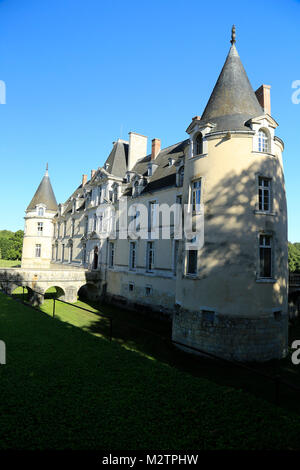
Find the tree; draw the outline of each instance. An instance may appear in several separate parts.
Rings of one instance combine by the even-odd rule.
[[[14,232],[16,233],[5,230],[0,231],[0,256],[2,259],[13,260],[20,260],[22,256],[22,249],[24,232],[21,230]]]
[[[300,243],[295,243],[293,244],[289,242],[288,245],[288,252],[289,270],[292,272],[300,272]]]

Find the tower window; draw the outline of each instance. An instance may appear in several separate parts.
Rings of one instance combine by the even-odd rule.
[[[201,178],[200,180],[194,181],[192,184],[192,211],[194,212],[198,212],[200,211],[201,195]]]
[[[44,215],[44,208],[40,207],[38,209],[38,216],[39,216],[43,217]]]
[[[43,222],[38,222],[37,225],[38,235],[41,236],[43,235]]]
[[[259,238],[259,246],[260,268],[260,277],[263,278],[271,278],[272,276],[272,239],[271,235],[265,235],[261,234]]]
[[[271,181],[269,178],[259,177],[259,187],[258,191],[259,199],[259,210],[269,212],[271,209]]]
[[[41,257],[41,244],[36,244],[35,247],[35,257],[37,257],[37,258]]]
[[[194,143],[195,147],[194,155],[201,155],[203,152],[203,138],[201,133],[199,133],[196,138]]]
[[[198,251],[196,250],[188,250],[187,257],[187,273],[190,274],[194,275],[197,274],[197,257]]]
[[[269,150],[268,140],[268,136],[266,132],[262,130],[261,129],[258,133],[258,151],[261,152],[268,152]]]

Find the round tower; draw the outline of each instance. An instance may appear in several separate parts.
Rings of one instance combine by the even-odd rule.
[[[45,174],[30,203],[26,210],[23,247],[22,256],[22,268],[49,268],[52,256],[53,222],[53,218],[57,211],[57,204],[48,173],[48,165],[47,165]]]
[[[187,130],[190,138],[185,157],[184,188],[184,204],[192,204],[193,219],[197,218],[197,206],[194,201],[202,202],[204,210],[204,245],[194,250],[183,249],[181,256],[184,275],[177,281],[176,292],[177,311],[173,318],[173,340],[222,357],[244,361],[264,361],[285,356],[287,352],[288,327],[287,306],[288,265],[287,248],[287,211],[282,156],[283,141],[274,135],[278,123],[270,116],[270,86],[263,85],[255,94],[250,84],[235,45],[235,30],[233,30],[230,51],[202,116],[195,117]]]

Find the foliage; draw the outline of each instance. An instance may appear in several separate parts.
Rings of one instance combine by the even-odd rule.
[[[289,266],[289,270],[292,272],[300,272],[300,243],[289,243],[288,246],[288,254]]]
[[[22,248],[24,232],[21,230],[14,232],[3,230],[0,233],[0,258],[7,260],[20,260],[22,256]]]

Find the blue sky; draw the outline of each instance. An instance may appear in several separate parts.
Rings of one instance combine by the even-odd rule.
[[[300,2],[295,0],[243,2],[239,1],[163,0],[140,1],[62,0],[0,0],[0,79],[7,83],[6,105],[0,105],[1,206],[0,229],[16,230],[23,227],[24,212],[43,175],[47,161],[53,187],[58,201],[63,202],[80,183],[82,175],[103,164],[110,151],[113,141],[119,137],[127,139],[128,131],[135,131],[148,136],[161,138],[164,147],[186,138],[185,130],[194,115],[201,115],[229,50],[230,30],[234,22],[237,29],[237,48],[254,90],[263,83],[271,85],[272,115],[279,123],[276,133],[285,141],[284,159],[289,215],[289,240],[300,241],[299,194],[300,178],[300,106],[292,103],[292,82],[300,79],[300,26]]]

